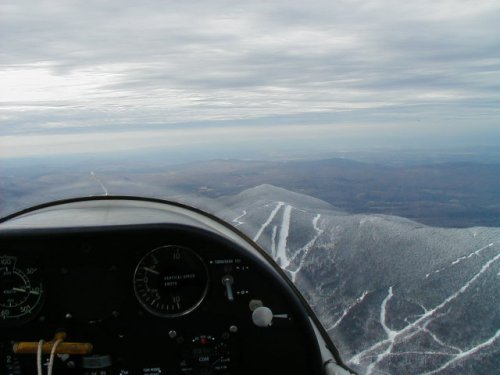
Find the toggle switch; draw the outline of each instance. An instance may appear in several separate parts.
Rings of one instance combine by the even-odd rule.
[[[230,301],[233,301],[234,299],[233,289],[232,286],[234,282],[234,280],[232,276],[230,275],[224,275],[222,279],[222,283],[226,288],[227,299]]]

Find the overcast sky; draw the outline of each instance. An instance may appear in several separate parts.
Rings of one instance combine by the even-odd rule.
[[[500,1],[442,1],[438,0],[408,1],[127,1],[43,1],[1,0],[0,7],[0,153],[2,157],[188,145],[219,142],[228,144],[239,138],[258,143],[263,138],[284,142],[302,139],[346,142],[400,142],[405,137],[423,143],[448,138],[473,144],[491,143],[500,138]]]

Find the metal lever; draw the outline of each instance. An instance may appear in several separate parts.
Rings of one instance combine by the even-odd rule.
[[[226,288],[227,297],[229,301],[233,301],[234,299],[232,285],[234,282],[234,280],[232,276],[230,275],[225,275],[222,279],[222,283]]]

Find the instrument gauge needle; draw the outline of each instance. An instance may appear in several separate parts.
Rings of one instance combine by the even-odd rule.
[[[144,270],[154,274],[156,275],[160,275],[160,272],[157,271],[153,269],[147,267],[143,267]]]

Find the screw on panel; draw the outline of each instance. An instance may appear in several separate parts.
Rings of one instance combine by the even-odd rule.
[[[253,311],[259,307],[265,306],[261,300],[251,300],[249,303],[249,307],[251,311]]]

